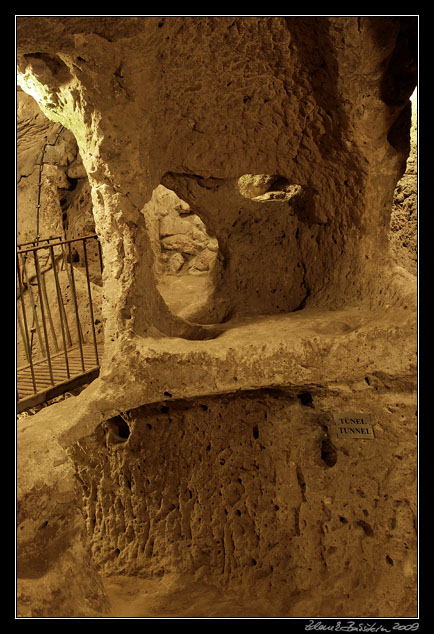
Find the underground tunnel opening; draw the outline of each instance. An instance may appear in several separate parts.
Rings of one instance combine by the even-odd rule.
[[[173,315],[192,321],[205,310],[211,300],[214,289],[213,278],[219,257],[219,245],[217,239],[209,234],[207,227],[199,215],[192,210],[188,203],[183,200],[173,191],[160,184],[154,191],[150,202],[144,206],[143,211],[154,255],[154,272],[157,288],[164,301]]]
[[[89,182],[74,134],[58,122],[50,122],[44,115],[34,95],[17,89],[17,125],[19,129],[17,155],[18,180],[17,187],[17,225],[16,246],[17,252],[16,337],[17,415],[32,415],[43,407],[76,395],[97,376],[103,353],[102,272],[103,267],[101,246],[95,228]]]

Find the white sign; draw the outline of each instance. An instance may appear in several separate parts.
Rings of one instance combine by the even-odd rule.
[[[345,414],[333,414],[337,429],[337,435],[339,438],[360,439],[373,439],[375,438],[369,414],[353,413],[349,413]]]

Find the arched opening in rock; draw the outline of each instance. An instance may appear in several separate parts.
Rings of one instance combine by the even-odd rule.
[[[142,209],[149,234],[154,255],[154,273],[158,290],[172,314],[194,322],[195,317],[204,311],[214,291],[213,277],[219,258],[219,246],[216,238],[208,234],[207,228],[199,216],[176,193],[160,184],[154,191],[151,199]]]

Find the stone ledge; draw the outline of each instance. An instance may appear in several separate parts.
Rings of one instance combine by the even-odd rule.
[[[416,318],[412,311],[397,308],[370,310],[356,307],[333,311],[307,310],[287,315],[269,316],[221,326],[226,329],[217,339],[205,341],[191,341],[175,338],[132,338],[114,343],[104,361],[100,377],[77,397],[72,408],[69,401],[51,406],[68,413],[69,424],[59,434],[60,443],[66,447],[92,432],[102,420],[145,404],[182,398],[190,398],[271,387],[312,386],[323,386],[361,380],[367,375],[379,371],[394,378],[416,374]],[[45,415],[43,410],[35,416]]]
[[[323,386],[361,380],[368,374],[380,371],[384,374],[397,377],[415,374],[417,366],[417,320],[413,311],[397,308],[369,310],[358,306],[334,311],[308,310],[277,316],[266,316],[222,325],[222,334],[213,340],[193,341],[176,338],[131,338],[112,343],[105,356],[100,376],[77,397],[53,405],[18,423],[23,433],[29,426],[46,424],[58,438],[62,446],[66,447],[92,432],[102,420],[145,404],[181,398],[190,398],[264,388],[318,385]]]

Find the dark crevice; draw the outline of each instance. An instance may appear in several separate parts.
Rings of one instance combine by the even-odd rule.
[[[53,79],[54,78],[59,86],[71,80],[72,76],[67,66],[59,57],[47,54],[48,53],[29,53],[22,56],[32,64],[32,71],[36,77],[41,79],[44,84],[47,80],[47,70]]]
[[[297,480],[301,490],[301,493],[303,501],[306,501],[305,494],[306,488],[306,484],[304,476],[300,466],[298,465],[297,464],[296,470]]]
[[[358,523],[357,521],[357,525],[361,527],[367,536],[372,537],[374,534],[374,532],[371,526],[366,522],[362,520],[361,519]]]
[[[301,264],[303,268],[303,278],[301,284],[305,289],[305,295],[303,299],[300,303],[294,310],[293,312],[296,312],[305,308],[306,304],[307,301],[311,294],[311,291],[309,287],[306,282],[306,268],[303,262],[301,262]]]
[[[327,439],[323,440],[321,446],[321,458],[328,467],[332,467],[336,464],[337,460],[337,452],[336,448],[328,437]]]
[[[298,398],[302,405],[306,406],[313,407],[313,400],[312,396],[310,392],[304,392],[297,394],[297,398]]]
[[[68,189],[68,191],[72,191],[76,189],[77,185],[79,179],[67,176],[67,179],[70,186]]]
[[[130,428],[127,422],[119,415],[109,419],[105,422],[105,426],[109,432],[111,439],[116,442],[126,442],[130,435]]]
[[[393,52],[388,61],[382,80],[380,97],[384,103],[390,106],[403,106],[410,97],[417,83],[418,65],[418,21],[416,16],[404,16],[398,18],[399,28]],[[379,30],[377,23],[375,24],[381,38],[380,28]]]

